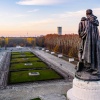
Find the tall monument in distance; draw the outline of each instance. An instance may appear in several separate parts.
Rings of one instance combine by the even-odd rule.
[[[62,27],[57,27],[58,35],[62,35]]]
[[[79,28],[78,30],[79,36],[81,39],[81,41],[78,54],[79,61],[77,65],[76,70],[75,77],[73,81],[73,85],[72,89],[70,89],[67,93],[67,100],[100,100],[100,40],[98,28],[99,24],[99,21],[98,21],[96,16],[94,15],[92,10],[91,9],[87,9],[89,10],[86,10],[86,17],[82,17],[80,22],[79,24]]]

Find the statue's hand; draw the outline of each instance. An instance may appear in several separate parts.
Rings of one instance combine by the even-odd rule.
[[[86,32],[81,32],[80,37],[83,39],[87,36]]]

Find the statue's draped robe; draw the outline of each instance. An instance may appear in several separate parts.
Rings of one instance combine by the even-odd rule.
[[[80,22],[79,25],[79,29],[78,30],[79,36],[81,39],[81,41],[79,49],[78,57],[80,62],[82,61],[83,57],[82,58],[83,54],[84,46],[86,39],[86,35],[88,35],[84,32],[86,27],[86,22],[87,24],[86,20],[84,20]]]
[[[98,60],[98,55],[100,55],[100,54],[98,54],[100,51],[97,50],[99,50],[98,47],[99,31],[98,30],[99,23],[96,16],[92,15],[89,15],[87,18],[86,22],[85,20],[85,24],[86,25],[82,26],[82,30],[81,27],[81,25],[79,25],[79,35],[81,36],[82,40],[81,46],[80,47],[81,49],[79,50],[82,50],[82,58],[84,61],[85,62],[88,64],[90,64],[90,67],[93,69],[97,69],[99,65],[98,63],[99,61],[100,62],[99,60],[98,62],[99,59]],[[84,36],[85,34],[85,38]]]
[[[97,52],[98,56],[97,54],[98,58],[97,56],[98,62],[98,69],[100,73],[100,36],[99,36],[97,44]]]

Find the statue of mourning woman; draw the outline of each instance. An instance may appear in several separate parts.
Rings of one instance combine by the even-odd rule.
[[[87,9],[89,10],[86,10],[86,17],[82,17],[81,20],[81,22],[79,24],[79,28],[78,30],[79,36],[81,39],[81,41],[79,49],[78,58],[79,56],[79,61],[77,65],[77,70],[75,76],[78,78],[85,80],[100,80],[100,41],[98,28],[99,24],[99,21],[98,21],[96,16],[94,15],[92,10],[91,9]]]

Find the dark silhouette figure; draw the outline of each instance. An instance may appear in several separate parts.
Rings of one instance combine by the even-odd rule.
[[[91,79],[90,74],[93,75],[98,75],[100,72],[100,66],[99,62],[100,56],[99,57],[100,53],[99,54],[100,50],[99,45],[100,42],[98,42],[99,40],[99,33],[98,29],[99,23],[96,16],[92,14],[94,13],[91,11],[93,10],[90,9],[86,10],[86,17],[82,17],[81,20],[81,22],[79,24],[79,28],[78,30],[79,36],[81,39],[81,43],[80,45],[78,57],[79,57],[79,61],[77,65],[77,69],[76,76],[82,77],[83,75],[84,77],[82,78],[87,77],[82,73],[84,72],[86,73],[89,79]]]

